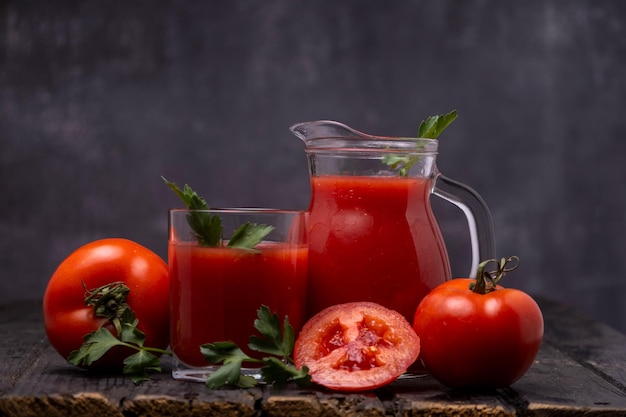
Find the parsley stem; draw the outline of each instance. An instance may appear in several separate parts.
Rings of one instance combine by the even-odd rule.
[[[125,342],[121,340],[118,337],[118,342],[115,343],[120,346],[124,346],[135,350],[138,351],[144,351],[162,354],[170,356],[173,354],[170,351],[158,348],[142,346],[138,345],[139,344]]]
[[[165,355],[171,356],[172,354],[170,351],[158,348],[148,347],[143,346],[137,349],[140,351],[142,351],[141,350],[155,353],[159,353]]]

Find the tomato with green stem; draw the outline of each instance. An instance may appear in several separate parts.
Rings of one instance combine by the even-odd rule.
[[[92,352],[96,348],[108,351],[102,356],[84,356],[75,362],[80,366],[91,369],[118,370],[124,366],[124,360],[134,352],[128,345],[138,345],[136,350],[151,351],[159,355],[169,345],[169,274],[167,264],[156,254],[142,245],[126,239],[112,238],[94,241],[79,248],[69,255],[58,267],[49,281],[43,299],[44,324],[48,339],[53,347],[66,359],[83,347],[89,347],[85,337],[89,335],[101,336],[105,328],[112,336],[91,340]]]
[[[544,328],[541,310],[532,297],[521,291],[500,286],[499,282],[506,272],[516,269],[519,261],[516,256],[506,259],[485,261],[479,265],[476,280],[463,278],[454,279],[441,284],[430,292],[420,303],[415,313],[413,326],[421,341],[420,358],[427,371],[442,384],[455,388],[497,388],[509,386],[523,376],[533,363],[542,341]],[[487,271],[486,266],[496,264],[495,271]]]

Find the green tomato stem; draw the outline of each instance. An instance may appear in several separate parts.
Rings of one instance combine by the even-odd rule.
[[[495,290],[500,281],[506,273],[515,270],[519,265],[519,257],[513,256],[508,258],[494,259],[487,260],[480,263],[477,269],[476,280],[469,288],[474,292],[480,294],[486,294]],[[491,264],[495,264],[496,269],[491,271],[486,270],[487,266]],[[506,265],[512,264],[512,266],[508,266]]]
[[[124,282],[118,281],[100,287],[92,290],[87,289],[83,281],[83,286],[85,290],[85,304],[93,307],[96,316],[107,318],[113,325],[118,336],[122,333],[122,316],[126,310],[130,310],[130,306],[127,304],[126,300],[130,290]],[[121,345],[140,351],[147,351],[167,355],[172,355],[172,353],[164,349],[142,346],[136,344],[124,342],[120,340]],[[134,312],[132,316],[134,319]]]
[[[94,307],[94,313],[99,317],[103,317],[110,320],[119,319],[129,307],[126,301],[127,296],[130,291],[129,287],[124,282],[114,282],[91,290],[87,289],[83,281],[83,287],[85,291],[85,305]]]

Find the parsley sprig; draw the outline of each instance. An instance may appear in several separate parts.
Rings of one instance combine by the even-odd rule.
[[[207,362],[214,364],[223,364],[207,378],[206,384],[209,388],[218,389],[228,385],[236,386],[242,388],[250,388],[255,386],[260,382],[251,376],[241,373],[242,363],[254,363],[261,366],[260,370],[263,382],[279,387],[292,380],[300,386],[305,387],[310,386],[311,380],[307,366],[297,369],[291,357],[295,341],[294,331],[286,315],[284,319],[282,329],[277,315],[271,313],[267,306],[261,306],[257,311],[257,318],[254,322],[254,326],[262,337],[251,335],[248,346],[251,350],[270,355],[261,359],[252,358],[246,354],[233,342],[218,342],[201,345],[200,349]]]
[[[220,246],[222,243],[223,228],[221,218],[217,215],[212,215],[207,211],[194,211],[187,215],[187,221],[200,245],[203,246]],[[229,240],[227,246],[233,248],[253,250],[253,248],[263,240],[263,238],[273,231],[274,227],[261,224],[247,222],[239,227],[233,234]],[[188,208],[192,210],[208,210],[209,207],[205,200],[194,191],[189,185],[185,184],[182,189],[162,176],[162,178],[168,187],[173,190]]]
[[[133,311],[126,302],[126,298],[130,290],[123,282],[115,282],[92,290],[85,289],[86,295],[85,304],[93,307],[96,316],[106,318],[112,323],[116,331],[117,336],[113,335],[106,327],[101,327],[84,337],[84,342],[79,349],[71,352],[67,359],[69,363],[78,366],[90,366],[115,346],[122,346],[138,351],[123,360],[124,366],[122,372],[130,377],[135,384],[148,380],[148,371],[161,372],[160,360],[157,354],[171,355],[170,351],[144,346],[146,335],[137,327],[138,322]]]
[[[418,131],[418,138],[424,138],[437,139],[440,134],[456,119],[458,115],[456,109],[444,115],[437,115],[431,116],[421,122]],[[410,169],[413,165],[419,161],[420,157],[415,155],[397,155],[393,154],[384,156],[382,161],[393,169],[399,169],[399,176],[407,176]]]
[[[456,110],[454,110],[444,115],[437,115],[431,116],[421,122],[419,127],[418,134],[418,138],[428,138],[435,139],[456,119],[458,115]]]

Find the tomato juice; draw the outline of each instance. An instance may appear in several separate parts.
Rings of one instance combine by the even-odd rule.
[[[253,324],[261,305],[267,305],[272,313],[277,313],[280,321],[286,316],[297,333],[303,324],[305,309],[305,297],[307,273],[307,247],[303,245],[264,242],[256,246],[255,251],[221,247],[201,247],[195,242],[169,242],[169,255],[171,290],[171,349],[178,359],[189,366],[200,367],[209,365],[200,353],[200,345],[220,341],[233,341],[249,355],[254,357],[247,347],[249,336],[256,333]]]
[[[327,307],[340,303],[368,301],[377,303],[399,312],[410,322],[421,299],[434,287],[450,278],[450,268],[446,250],[440,230],[432,212],[429,199],[434,179],[425,178],[322,175],[312,177],[312,198],[309,210],[309,270],[307,296],[307,316],[310,317]]]

